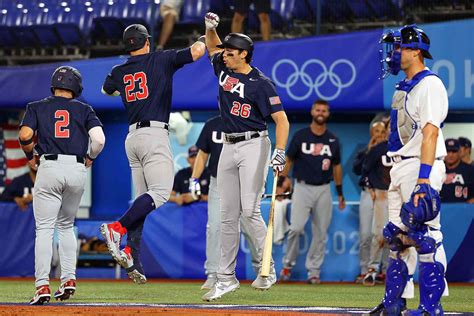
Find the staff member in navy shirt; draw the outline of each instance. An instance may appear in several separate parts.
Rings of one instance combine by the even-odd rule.
[[[308,271],[308,284],[320,284],[320,269],[324,259],[326,246],[325,239],[332,215],[332,201],[330,183],[334,179],[338,195],[339,209],[344,210],[345,204],[342,189],[342,171],[339,142],[336,136],[327,129],[327,121],[330,114],[328,101],[316,100],[311,108],[312,122],[308,128],[302,129],[295,133],[290,143],[287,155],[287,163],[282,175],[286,175],[293,165],[293,176],[295,180],[291,218],[291,223],[288,235],[287,251],[283,259],[283,268],[280,273],[280,281],[289,281],[291,274],[291,269],[295,265],[299,249],[299,237],[302,233],[309,216],[312,215],[313,236],[306,260],[306,267]]]
[[[447,151],[447,155],[445,158],[446,172],[446,176],[440,195],[442,201],[450,203],[461,202],[474,203],[474,167],[462,161],[460,151],[460,142],[456,139],[446,139],[445,143]]]
[[[204,169],[201,175],[198,180],[201,190],[200,194],[194,196],[190,193],[189,186],[189,180],[193,172],[194,164],[199,151],[198,147],[192,145],[188,150],[188,156],[187,160],[189,164],[189,167],[184,168],[178,171],[175,176],[174,179],[173,189],[169,201],[175,203],[179,205],[184,205],[192,203],[198,201],[208,201],[208,196],[209,188],[210,174],[208,170]]]

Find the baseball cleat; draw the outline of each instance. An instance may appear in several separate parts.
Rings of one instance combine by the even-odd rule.
[[[100,231],[105,240],[110,254],[112,255],[113,259],[123,267],[126,265],[126,264],[121,256],[120,251],[120,245],[122,236],[126,233],[126,229],[118,222],[116,222],[109,224],[101,224]]]
[[[363,285],[366,286],[375,286],[375,281],[377,273],[376,273],[375,269],[370,268],[368,272],[365,276],[362,282]]]
[[[212,289],[204,295],[202,296],[202,300],[205,301],[212,301],[216,300],[220,298],[224,295],[235,291],[240,288],[240,284],[238,280],[236,278],[227,281],[223,281],[217,280],[217,281]]]
[[[44,286],[37,287],[34,297],[30,300],[29,304],[32,305],[43,305],[49,302],[51,298],[51,292],[49,286],[50,285],[42,285]]]
[[[281,283],[290,281],[291,277],[291,268],[283,268],[280,272],[280,278],[279,282],[281,282]]]
[[[145,284],[147,281],[147,280],[144,274],[140,273],[137,269],[135,269],[127,273],[130,279],[131,279],[135,282],[134,283],[141,285],[141,284]]]
[[[213,274],[208,274],[206,281],[205,281],[201,287],[201,290],[211,290],[214,286],[217,281],[217,277],[215,273],[211,273]]]
[[[311,276],[307,281],[308,284],[315,285],[320,284],[321,282],[320,278],[316,276]]]
[[[65,301],[63,300],[67,300],[71,297],[70,296],[74,295],[76,289],[76,285],[75,280],[69,280],[63,283],[62,283],[58,289],[54,294],[55,299],[58,300]]]
[[[277,279],[276,278],[276,273],[274,268],[272,266],[272,269],[268,277],[263,277],[259,274],[256,279],[252,282],[251,286],[256,289],[259,290],[265,290],[269,289],[272,285],[276,283]]]
[[[131,279],[137,284],[145,284],[147,281],[145,275],[139,272],[138,269],[134,269],[130,270],[134,265],[133,256],[132,258],[131,249],[129,246],[126,246],[120,253],[123,265],[121,266],[126,269],[127,269],[127,273],[130,279]]]

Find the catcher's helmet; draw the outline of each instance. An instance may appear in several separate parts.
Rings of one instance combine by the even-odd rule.
[[[81,95],[83,89],[82,82],[82,77],[80,73],[76,68],[69,66],[61,66],[56,69],[53,74],[51,80],[51,91],[54,95],[54,89],[57,88],[67,90],[72,92],[75,99]]]
[[[254,47],[252,39],[246,35],[241,33],[229,33],[225,38],[222,44],[217,45],[218,48],[231,48],[245,50],[248,52],[249,60],[252,56]]]
[[[386,78],[390,74],[397,75],[400,70],[400,66],[401,58],[400,53],[396,51],[396,47],[415,49],[419,49],[423,57],[429,59],[433,58],[429,51],[430,46],[430,42],[429,38],[423,30],[419,28],[416,24],[412,24],[403,27],[398,30],[385,33],[380,40],[380,42],[383,46],[381,50],[382,58],[382,66],[383,74],[382,78]],[[386,69],[384,63],[388,64]]]
[[[125,29],[123,35],[123,42],[125,46],[125,50],[128,52],[140,49],[145,45],[147,39],[151,37],[148,32],[145,26],[138,24],[132,24]]]

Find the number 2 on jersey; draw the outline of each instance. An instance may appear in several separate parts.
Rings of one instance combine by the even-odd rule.
[[[231,107],[230,113],[236,116],[240,116],[244,118],[248,118],[250,115],[251,106],[248,104],[242,104],[236,101],[234,101],[233,104],[232,109]]]
[[[123,77],[123,81],[125,85],[125,93],[127,102],[132,102],[138,100],[146,99],[148,96],[147,78],[145,72],[138,72],[133,74],[128,74]],[[135,90],[135,85],[138,81],[138,86],[140,90],[136,92],[132,92]]]
[[[70,134],[70,132],[68,128],[67,128],[70,122],[69,117],[69,112],[66,110],[57,110],[55,113],[55,119],[59,119],[55,122],[55,138],[69,138]]]

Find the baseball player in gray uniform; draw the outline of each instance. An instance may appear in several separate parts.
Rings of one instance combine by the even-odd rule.
[[[219,115],[208,120],[203,128],[196,144],[199,149],[194,165],[192,176],[189,182],[189,189],[195,200],[198,199],[201,192],[200,184],[198,180],[202,175],[209,157],[209,164],[208,168],[211,173],[210,183],[208,197],[208,220],[206,232],[206,257],[205,268],[207,279],[200,289],[211,290],[217,280],[217,271],[219,263],[220,247],[220,209],[219,194],[217,186],[217,171],[218,163],[222,149],[224,137],[223,130],[223,121]],[[252,258],[252,265],[257,275],[259,270],[259,261],[258,254],[250,234],[249,224],[245,217],[240,217],[240,223],[242,232],[246,239]]]
[[[215,74],[218,78],[219,86],[219,108],[223,122],[224,142],[218,165],[217,178],[220,199],[221,219],[221,252],[216,284],[212,289],[202,297],[204,301],[214,300],[239,288],[239,282],[235,276],[236,258],[240,240],[239,221],[241,216],[247,218],[249,225],[249,233],[258,252],[258,258],[262,258],[266,229],[260,210],[260,201],[269,167],[271,146],[265,118],[271,116],[276,124],[276,146],[271,162],[275,172],[281,171],[285,163],[285,151],[289,128],[289,123],[274,85],[261,71],[250,65],[253,52],[253,42],[248,36],[238,33],[230,33],[222,43],[216,31],[219,20],[217,14],[207,13],[205,17],[206,31],[206,44]],[[277,281],[274,269],[268,277],[263,277],[259,274],[252,284],[255,289],[268,289]]]
[[[312,106],[311,113],[313,120],[310,126],[295,133],[289,145],[287,156],[287,164],[282,174],[286,176],[293,165],[293,175],[296,180],[292,201],[291,223],[288,235],[287,251],[282,262],[284,266],[280,273],[280,281],[289,281],[291,274],[291,268],[295,265],[299,247],[299,237],[303,232],[308,217],[312,215],[312,227],[313,235],[310,247],[307,254],[306,265],[308,272],[308,284],[320,284],[320,268],[324,260],[327,230],[331,221],[332,213],[332,202],[330,185],[333,175],[338,194],[339,206],[340,211],[346,208],[342,190],[342,171],[339,142],[336,136],[327,129],[326,124],[329,117],[329,104],[323,100],[318,100]]]
[[[144,284],[146,279],[140,260],[140,250],[143,226],[147,215],[169,200],[174,178],[173,160],[168,137],[168,122],[170,117],[173,79],[174,73],[183,66],[199,59],[205,54],[204,38],[195,43],[190,47],[179,50],[168,50],[157,52],[150,52],[150,36],[146,28],[139,24],[133,24],[126,28],[123,35],[125,50],[131,55],[124,64],[115,66],[106,78],[102,89],[105,94],[115,96],[120,95],[128,116],[129,131],[125,143],[125,148],[132,172],[133,183],[136,189],[136,198],[132,205],[118,221],[108,224],[102,224],[100,230],[106,241],[109,251],[114,259],[126,270],[130,278],[137,284]],[[127,246],[120,251],[121,237],[127,234]]]
[[[80,96],[82,89],[82,76],[74,67],[63,66],[56,69],[52,76],[51,85],[52,96],[28,104],[20,129],[19,136],[20,142],[31,168],[38,169],[33,194],[33,205],[36,228],[35,253],[35,278],[36,292],[29,304],[34,305],[42,305],[50,301],[49,277],[53,252],[53,232],[57,228],[59,240],[59,254],[61,266],[61,285],[54,295],[55,299],[66,300],[76,291],[76,263],[77,243],[73,228],[74,221],[84,189],[86,178],[86,167],[90,167],[106,143],[101,124],[92,107],[75,99]],[[37,144],[32,141],[36,132]],[[37,167],[38,157],[41,164]],[[38,156],[34,156],[35,149]]]

